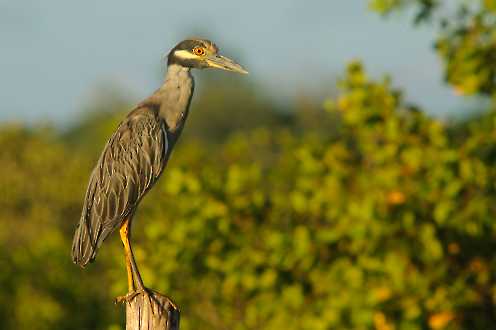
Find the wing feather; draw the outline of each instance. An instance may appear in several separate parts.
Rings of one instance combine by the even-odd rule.
[[[169,153],[166,133],[164,124],[154,111],[145,107],[137,109],[129,114],[109,140],[96,166],[91,175],[86,194],[81,218],[74,237],[72,253],[74,262],[82,266],[93,260],[101,244],[114,230],[120,226],[123,220],[134,212],[140,200],[159,178],[163,170]]]

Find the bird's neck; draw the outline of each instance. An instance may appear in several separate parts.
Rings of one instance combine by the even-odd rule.
[[[184,67],[176,64],[170,64],[168,68],[163,85],[159,89],[156,93],[156,95],[160,100],[160,107],[159,114],[165,121],[169,130],[173,132],[181,128],[182,127],[187,116],[190,103],[194,87],[194,81],[189,68]]]

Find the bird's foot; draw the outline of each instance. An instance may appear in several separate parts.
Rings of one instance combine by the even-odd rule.
[[[116,297],[114,300],[114,303],[117,304],[123,303],[125,302],[130,303],[137,295],[141,293],[140,291],[132,291],[134,292],[130,292],[125,295]]]
[[[127,294],[123,296],[119,296],[115,298],[114,303],[116,304],[125,303],[123,302],[130,303],[137,296],[141,294],[143,294],[146,299],[147,299],[149,304],[153,314],[155,312],[154,311],[152,299],[153,299],[148,289],[144,288],[143,289],[139,289],[135,291],[127,293]]]

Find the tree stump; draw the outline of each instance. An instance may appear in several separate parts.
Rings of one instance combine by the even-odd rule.
[[[180,313],[178,308],[169,297],[163,295],[155,291],[147,289],[147,293],[142,292],[138,293],[133,297],[126,301],[126,330],[179,330],[179,323]]]

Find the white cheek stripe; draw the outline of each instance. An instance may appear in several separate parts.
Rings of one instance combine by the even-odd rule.
[[[176,50],[174,53],[176,57],[183,59],[197,59],[200,57],[198,56],[193,54],[188,51],[184,50]]]

